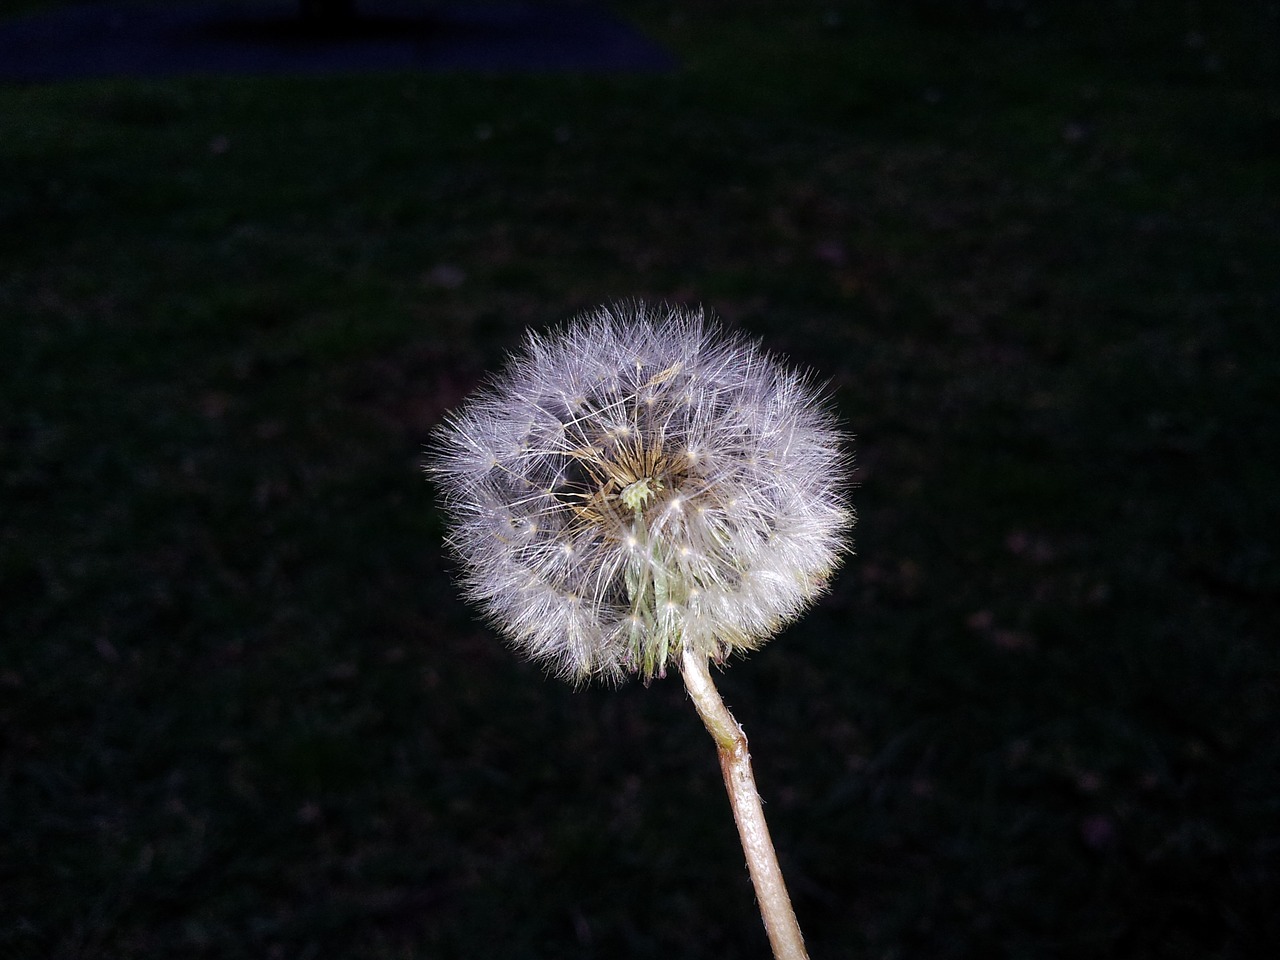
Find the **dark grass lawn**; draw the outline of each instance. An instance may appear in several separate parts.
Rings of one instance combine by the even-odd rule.
[[[894,13],[892,4],[624,3],[620,8],[684,60],[672,76],[400,76],[96,82],[0,89],[0,955],[48,958],[760,958],[767,951],[710,743],[677,681],[576,692],[520,662],[454,596],[419,455],[430,428],[522,335],[619,295],[697,301],[827,377],[859,448],[857,552],[815,612],[723,677],[723,691],[747,729],[779,850],[814,958],[1262,958],[1280,939],[1273,900],[1280,885],[1280,536],[1280,113],[1275,5],[920,1]]]

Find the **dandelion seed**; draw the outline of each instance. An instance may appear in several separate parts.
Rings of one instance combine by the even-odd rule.
[[[647,681],[678,663],[685,649],[708,659],[757,648],[820,595],[845,548],[853,514],[844,497],[847,460],[843,439],[812,380],[706,320],[701,311],[621,303],[601,308],[551,335],[531,334],[497,380],[471,398],[439,431],[428,468],[437,480],[450,521],[449,545],[462,562],[464,590],[519,649],[569,680],[617,680],[632,672]],[[500,534],[490,519],[491,504],[503,504],[523,538]],[[579,599],[571,608],[559,600],[568,593]]]

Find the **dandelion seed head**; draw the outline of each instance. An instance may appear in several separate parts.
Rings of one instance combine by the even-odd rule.
[[[846,547],[854,516],[845,495],[849,462],[845,439],[812,380],[762,352],[753,342],[721,330],[699,310],[627,302],[599,308],[551,334],[531,333],[499,377],[474,395],[437,430],[427,466],[438,485],[449,521],[448,544],[460,561],[463,590],[520,650],[572,681],[662,676],[686,648],[717,660],[756,648],[803,611],[825,588]]]

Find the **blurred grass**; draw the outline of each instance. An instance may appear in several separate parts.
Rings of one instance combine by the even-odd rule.
[[[518,661],[454,598],[418,456],[429,429],[532,326],[621,295],[698,301],[827,377],[859,442],[858,552],[815,613],[723,678],[724,691],[750,733],[768,812],[814,957],[1256,957],[1280,939],[1271,899],[1280,855],[1276,533],[1280,122],[1274,5],[917,2],[910,5],[627,2],[620,7],[686,62],[672,77],[395,76],[99,82],[0,88],[0,624],[0,954],[37,957],[762,957],[766,949],[709,742],[676,684],[572,692]]]

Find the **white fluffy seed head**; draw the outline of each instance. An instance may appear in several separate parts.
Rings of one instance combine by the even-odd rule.
[[[821,593],[845,549],[854,514],[846,499],[849,458],[843,436],[811,379],[779,363],[743,337],[724,333],[699,310],[624,302],[603,307],[546,336],[533,332],[497,379],[475,394],[437,430],[426,467],[438,485],[449,521],[448,544],[461,562],[464,591],[522,651],[575,682],[639,674],[646,682],[679,660],[683,647],[721,662],[731,653],[755,649],[806,608]]]

